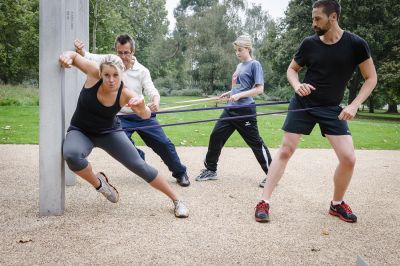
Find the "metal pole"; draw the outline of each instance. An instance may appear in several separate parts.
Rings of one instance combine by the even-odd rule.
[[[88,14],[89,7],[88,0],[40,0],[39,40],[39,71],[40,105],[39,110],[40,116],[39,131],[39,215],[62,215],[65,207],[65,168],[62,156],[62,143],[65,135],[65,131],[76,103],[77,93],[83,82],[62,69],[58,63],[58,58],[63,50],[73,49],[73,39],[78,38],[88,41]],[[77,82],[82,82],[79,86],[75,86]],[[83,35],[78,37],[78,33]]]
[[[88,45],[89,41],[88,37],[89,31],[89,6],[87,0],[75,0],[73,1],[65,1],[65,23],[64,50],[74,50],[74,46],[73,43],[75,39],[79,39]],[[75,110],[78,97],[85,80],[85,75],[75,68],[65,70],[65,79],[63,83],[64,88],[65,124],[65,128],[68,128],[71,119],[74,111]],[[76,175],[70,170],[65,163],[65,178],[67,186],[73,186],[76,182]]]

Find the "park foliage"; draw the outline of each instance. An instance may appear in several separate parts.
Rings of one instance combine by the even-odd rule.
[[[248,33],[255,43],[255,56],[264,66],[266,99],[287,99],[292,95],[292,91],[286,79],[286,69],[299,44],[304,37],[313,33],[311,26],[311,12],[313,0],[291,0],[282,19],[274,19],[258,5],[250,5],[244,0],[181,0],[174,12],[176,26],[169,32],[165,0],[121,0],[117,1],[103,0],[90,0],[90,37],[89,50],[98,53],[112,53],[115,34],[126,32],[134,36],[137,46],[136,55],[139,61],[150,69],[153,78],[162,95],[206,95],[215,94],[229,89],[231,77],[237,63],[232,46],[232,42],[238,34]],[[366,39],[370,46],[379,77],[379,81],[376,89],[366,102],[370,112],[387,104],[390,112],[397,112],[397,106],[400,102],[400,57],[400,19],[397,13],[400,8],[400,2],[396,0],[341,0],[342,12],[340,23],[345,30],[351,31]],[[1,0],[0,8],[0,82],[7,84],[38,84],[39,10],[39,0]],[[349,82],[344,103],[353,100],[361,86],[363,79],[357,70]]]

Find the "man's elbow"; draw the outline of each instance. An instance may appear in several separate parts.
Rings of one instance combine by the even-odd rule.
[[[378,77],[376,73],[375,74],[373,78],[373,82],[374,88],[376,86],[378,81]]]
[[[288,79],[295,73],[297,73],[293,68],[289,66],[286,72],[286,75]]]
[[[371,75],[365,79],[365,82],[368,82],[372,88],[373,90],[376,87],[378,80],[377,74],[375,73]]]
[[[264,91],[264,86],[258,86],[257,89],[257,93],[258,95],[263,93]]]
[[[263,93],[264,91],[264,86],[260,84],[257,84],[252,90],[252,96],[256,96]]]

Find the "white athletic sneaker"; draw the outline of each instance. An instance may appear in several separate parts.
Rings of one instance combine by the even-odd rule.
[[[178,218],[187,218],[189,215],[189,211],[188,209],[183,202],[184,201],[179,200],[175,200],[177,201],[174,201],[175,208],[174,209],[175,216]]]
[[[108,179],[104,173],[102,172],[100,172],[96,174],[96,176],[101,182],[101,186],[97,191],[101,193],[110,201],[114,203],[117,203],[119,199],[119,194],[115,187],[111,185],[108,181]]]

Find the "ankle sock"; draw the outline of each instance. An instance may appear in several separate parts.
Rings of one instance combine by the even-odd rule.
[[[332,205],[340,205],[342,202],[343,201],[332,201]]]

